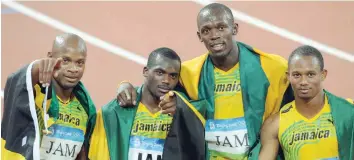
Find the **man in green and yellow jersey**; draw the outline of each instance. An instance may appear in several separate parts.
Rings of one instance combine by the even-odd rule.
[[[87,159],[86,153],[89,145],[88,140],[95,121],[96,109],[89,95],[84,86],[80,81],[84,73],[87,56],[86,44],[82,38],[74,34],[69,33],[65,33],[55,37],[52,49],[44,59],[37,60],[17,71],[8,78],[5,88],[4,105],[4,111],[1,128],[1,134],[2,152],[1,159],[6,160],[40,160],[64,160]]]
[[[324,63],[322,55],[318,50],[310,46],[306,45],[300,47],[293,51],[288,60],[289,66],[288,73],[288,77],[295,94],[295,100],[287,104],[281,109],[279,113],[272,116],[266,120],[262,128],[261,137],[262,148],[259,158],[261,160],[275,160],[280,145],[284,153],[285,159],[289,160],[296,159],[323,160],[354,159],[354,105],[348,100],[338,97],[323,89],[323,82],[327,75],[327,71],[324,67]]]
[[[143,85],[137,88],[137,104],[130,108],[123,108],[118,104],[116,99],[114,99],[98,111],[96,125],[92,135],[89,157],[92,160],[106,160],[110,159],[129,160],[162,160],[160,159],[177,160],[198,160],[204,157],[204,147],[196,147],[204,144],[203,130],[199,130],[193,125],[204,125],[205,121],[198,111],[178,93],[173,91],[178,83],[181,65],[181,61],[178,55],[172,50],[168,48],[158,48],[152,52],[149,56],[147,64],[143,70],[143,74],[145,81]],[[177,111],[173,116],[162,112],[171,108]]]

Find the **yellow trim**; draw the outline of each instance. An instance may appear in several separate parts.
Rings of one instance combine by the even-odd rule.
[[[36,94],[35,95],[35,100],[36,108],[39,108],[43,113],[43,105],[42,107],[43,103],[42,105],[45,95],[46,94],[41,92],[41,88],[37,83],[34,87],[34,90]],[[47,113],[50,107],[51,102],[52,98],[50,99],[48,99],[46,105],[47,103],[46,109],[46,113]]]
[[[153,118],[155,118],[160,115],[161,115],[161,110],[154,113],[151,112],[146,106],[145,104],[144,106],[144,104],[140,102],[138,106],[137,113],[140,112],[144,112],[148,113],[149,116]]]
[[[237,64],[232,67],[232,68],[227,71],[222,70],[214,66],[214,73],[215,71],[220,73],[223,74],[230,74],[236,70],[239,69],[239,63],[237,63]]]
[[[76,98],[75,96],[70,97],[69,100],[68,99],[65,103],[57,94],[56,96],[59,102],[60,103],[64,105],[66,105],[73,101],[75,97]]]
[[[279,124],[278,135],[278,139],[281,140],[281,136],[284,132],[287,127],[288,126],[281,125],[282,119],[283,118],[282,115],[281,111],[282,113],[284,110],[290,110],[290,108],[288,107],[292,106],[292,105],[294,101],[293,101],[291,102],[290,102],[283,106],[280,110],[278,115],[276,116],[279,116],[279,121],[278,126]],[[291,111],[287,111],[289,112]]]
[[[88,156],[89,159],[92,160],[109,160],[110,158],[107,140],[104,123],[102,114],[102,110],[101,109],[97,112],[97,116],[95,125],[90,141],[91,142],[89,151]]]
[[[278,55],[266,53],[254,48],[253,48],[255,52],[259,54],[260,55],[260,59],[263,70],[265,73],[270,84],[269,88],[268,88],[265,107],[265,111],[264,113],[263,120],[276,113],[279,112],[283,98],[283,96],[289,84],[286,73],[288,67],[287,65],[287,61],[282,57]]]
[[[354,104],[354,100],[350,98],[347,98],[346,100],[353,104]]]
[[[193,59],[182,63],[182,66],[180,74],[180,81],[186,90],[189,96],[192,100],[198,100],[198,88],[200,76],[202,68],[203,65],[208,55],[207,53]]]
[[[304,116],[299,112],[298,111],[294,100],[292,103],[292,106],[293,104],[295,110],[294,111],[296,115],[306,122],[307,122],[311,123],[318,119],[318,117],[322,115],[324,112],[328,112],[329,109],[330,111],[330,106],[327,99],[327,96],[325,96],[325,102],[323,107],[316,115],[311,118],[307,118]]]
[[[25,160],[25,156],[24,158],[21,154],[17,153],[11,151],[6,149],[5,146],[6,142],[5,140],[1,138],[1,160]]]
[[[194,113],[202,123],[204,127],[205,125],[205,121],[206,121],[203,116],[198,112],[200,111],[197,111],[195,107],[191,104],[177,92],[173,91],[188,105],[188,106]]]

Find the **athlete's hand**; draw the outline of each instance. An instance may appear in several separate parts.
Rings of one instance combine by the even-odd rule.
[[[120,84],[117,91],[117,100],[120,106],[125,107],[130,106],[134,106],[136,105],[136,101],[137,95],[136,91],[133,85],[128,82],[124,82]]]
[[[175,113],[176,109],[176,97],[174,93],[175,92],[169,91],[168,93],[161,97],[160,96],[161,102],[159,103],[159,107],[160,107],[162,111],[161,113],[164,114],[169,114],[171,116]]]
[[[41,83],[43,87],[49,86],[54,75],[55,78],[56,77],[58,76],[58,72],[56,72],[60,69],[60,65],[62,61],[62,58],[45,58],[37,61],[34,65],[32,73],[34,85],[39,82],[40,83]]]

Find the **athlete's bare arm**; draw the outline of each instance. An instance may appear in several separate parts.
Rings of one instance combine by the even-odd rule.
[[[259,156],[259,160],[275,160],[277,156],[279,147],[278,133],[279,125],[279,113],[275,114],[266,119],[262,127],[261,132],[261,150]]]

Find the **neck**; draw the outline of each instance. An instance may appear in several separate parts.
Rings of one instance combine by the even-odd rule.
[[[308,99],[304,99],[300,98],[297,96],[295,96],[295,102],[296,108],[300,114],[301,114],[308,118],[311,118],[321,111],[320,110],[324,107],[325,99],[325,95],[322,89],[315,97]]]
[[[61,100],[65,102],[69,100],[70,100],[72,94],[73,88],[67,89],[62,88],[56,81],[55,79],[53,82],[53,86],[55,89],[56,94]]]
[[[160,111],[160,110],[159,106],[158,106],[160,102],[159,98],[156,97],[152,95],[152,94],[148,89],[146,85],[144,85],[142,92],[141,102],[147,107],[150,112],[155,113],[159,111]]]
[[[214,66],[224,71],[227,71],[236,65],[239,61],[239,52],[238,48],[237,43],[234,43],[233,47],[230,52],[227,56],[219,57],[211,57],[212,63],[213,61]]]

